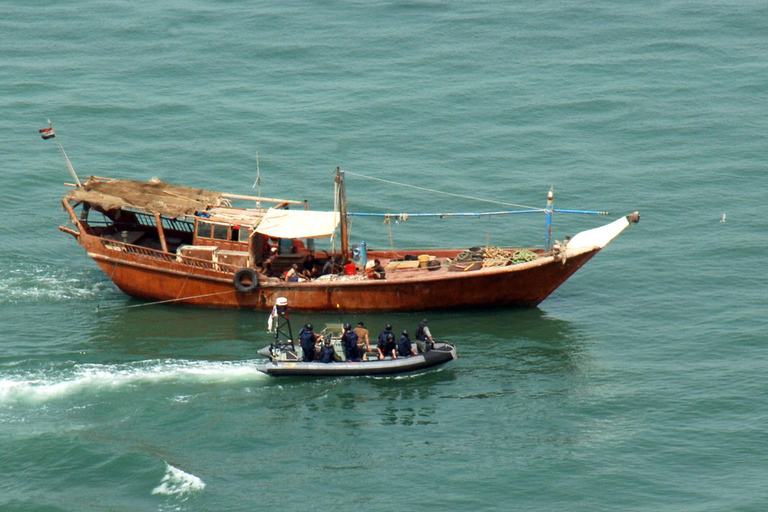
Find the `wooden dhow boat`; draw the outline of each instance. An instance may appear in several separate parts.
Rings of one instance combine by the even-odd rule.
[[[270,310],[277,297],[287,297],[295,310],[377,312],[538,305],[628,226],[640,220],[637,211],[600,227],[584,231],[561,243],[551,243],[551,221],[555,212],[604,213],[554,209],[551,190],[545,208],[534,210],[545,214],[547,228],[544,248],[477,248],[381,250],[365,246],[349,247],[349,220],[351,216],[389,214],[347,212],[344,170],[336,168],[337,211],[310,211],[305,202],[216,192],[168,184],[156,180],[145,182],[91,176],[82,183],[66,160],[76,182],[62,200],[72,225],[59,227],[61,231],[72,235],[117,287],[128,295],[145,300],[206,307]],[[316,249],[315,240],[338,236],[340,250]],[[311,276],[288,281],[282,277],[305,268]],[[530,210],[488,213],[531,213]],[[375,269],[370,268],[376,259],[381,264]]]

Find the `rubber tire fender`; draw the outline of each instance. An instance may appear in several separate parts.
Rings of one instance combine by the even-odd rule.
[[[237,291],[244,293],[249,293],[255,291],[259,286],[258,274],[254,269],[245,267],[240,269],[234,274],[233,283]],[[248,279],[251,283],[247,285],[242,282]]]

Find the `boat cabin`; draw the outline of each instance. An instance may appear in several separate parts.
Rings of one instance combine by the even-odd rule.
[[[155,253],[174,254],[178,262],[230,272],[246,267],[257,268],[269,257],[273,273],[280,274],[295,264],[301,265],[309,254],[315,252],[314,237],[330,236],[338,224],[338,214],[289,209],[291,205],[307,205],[303,202],[220,193],[171,185],[159,181],[147,182],[91,177],[80,187],[71,191],[62,202],[79,231],[101,238],[111,249],[148,255]],[[232,206],[232,199],[253,202],[270,202],[276,204],[270,208],[250,208]],[[318,261],[322,263],[330,256],[326,251]]]

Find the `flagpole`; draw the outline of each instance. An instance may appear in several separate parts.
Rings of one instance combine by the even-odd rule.
[[[81,187],[82,185],[63,147],[59,139],[56,135],[56,141],[61,152],[64,157],[70,172],[74,178],[76,183],[78,187]],[[55,132],[53,129],[50,119],[47,120],[50,129]]]
[[[257,179],[254,185],[258,186],[257,191],[257,195],[260,199],[261,195],[261,180],[259,164],[259,159],[258,150],[256,153],[257,175]],[[259,199],[257,202],[257,208],[261,208],[261,202]]]

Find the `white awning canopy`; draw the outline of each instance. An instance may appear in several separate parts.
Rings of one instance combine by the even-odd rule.
[[[264,234],[274,238],[307,238],[328,237],[333,234],[340,221],[340,216],[338,212],[328,212],[297,210],[269,209],[254,231]]]

